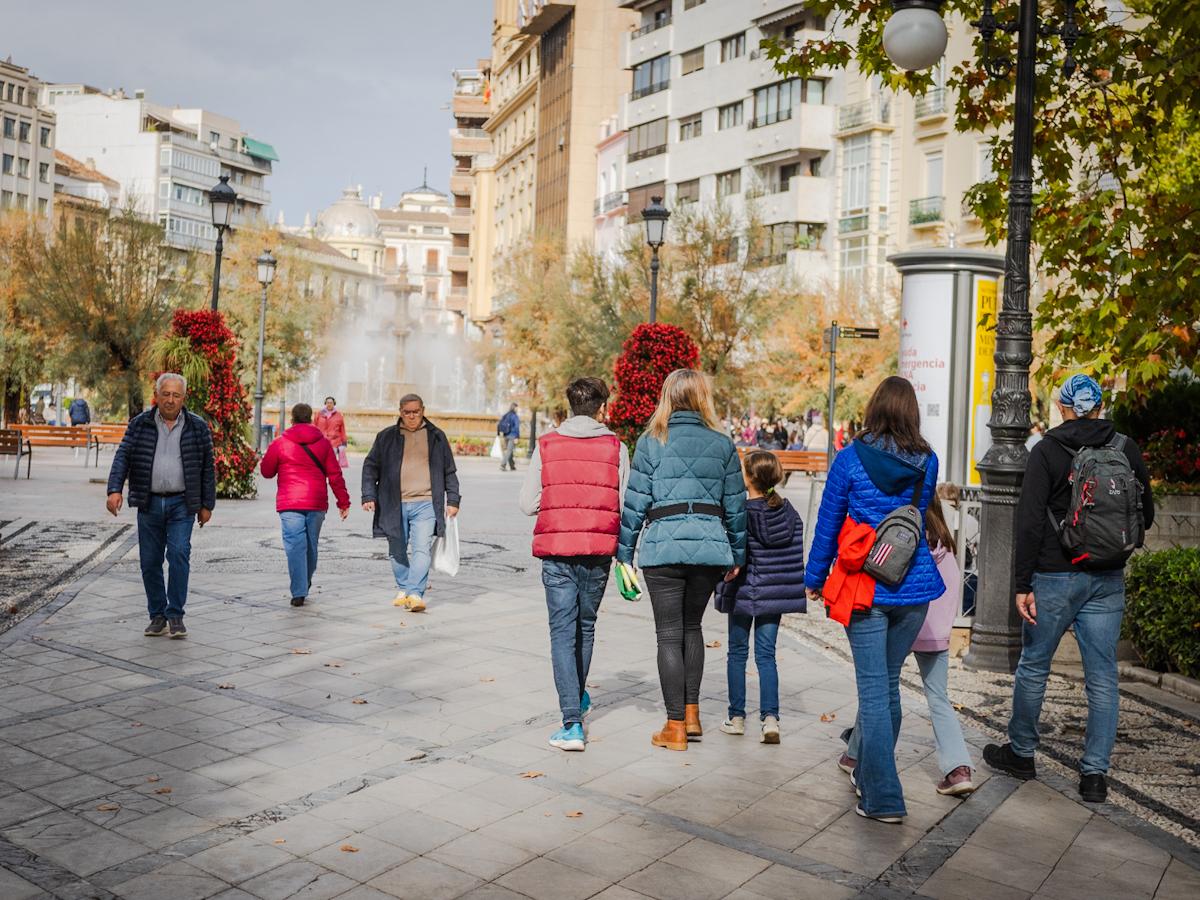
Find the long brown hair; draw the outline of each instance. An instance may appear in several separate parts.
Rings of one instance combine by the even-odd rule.
[[[945,548],[953,555],[957,552],[956,543],[952,533],[946,522],[939,497],[935,493],[927,507],[925,520],[927,540],[931,547],[939,545]]]
[[[890,438],[900,450],[912,453],[932,453],[931,447],[920,434],[920,410],[914,389],[909,381],[899,376],[889,376],[878,385],[868,402],[864,416],[863,431],[868,432],[874,436]]]
[[[777,508],[783,505],[785,499],[776,492],[775,487],[783,481],[783,469],[778,459],[772,452],[756,449],[747,452],[743,458],[743,468],[746,480],[755,490],[764,495],[770,508]]]
[[[707,426],[715,431],[721,430],[715,410],[711,388],[708,377],[699,371],[691,369],[676,369],[665,378],[661,391],[659,403],[648,423],[647,432],[661,443],[665,443],[668,435],[668,425],[670,417],[676,411],[693,411],[699,413]]]

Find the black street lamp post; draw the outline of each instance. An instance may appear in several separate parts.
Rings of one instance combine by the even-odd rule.
[[[213,224],[217,231],[215,247],[215,258],[211,302],[211,310],[215,312],[218,308],[220,275],[223,247],[223,235],[230,225],[237,197],[236,191],[228,185],[229,175],[221,175],[217,185],[210,189],[209,196]]]
[[[963,662],[971,668],[995,671],[1014,671],[1021,650],[1021,625],[1015,609],[1014,553],[1017,503],[1028,455],[1025,445],[1030,426],[1029,372],[1032,359],[1032,323],[1029,308],[1036,47],[1040,35],[1060,36],[1066,50],[1062,73],[1069,78],[1076,69],[1072,49],[1080,34],[1075,21],[1075,0],[1064,1],[1064,23],[1060,29],[1039,25],[1038,0],[1020,0],[1017,22],[1000,24],[994,16],[991,0],[985,0],[980,19],[973,24],[983,37],[985,71],[993,78],[1007,78],[1013,63],[1006,58],[992,56],[991,43],[997,31],[1017,32],[1012,163],[1008,202],[1008,225],[1002,301],[997,320],[994,358],[996,373],[990,422],[992,445],[978,466],[983,482],[977,606],[969,653]],[[884,30],[884,49],[895,64],[911,71],[936,65],[946,47],[946,30],[940,14],[941,0],[893,0],[894,13]]]
[[[263,398],[264,400],[263,377],[265,334],[265,324],[267,309],[267,289],[274,279],[277,262],[269,250],[264,250],[257,260],[257,276],[262,289],[260,311],[260,323],[257,360],[257,373],[254,414],[255,453],[261,453]]]
[[[661,196],[652,196],[650,205],[642,211],[646,232],[646,240],[652,251],[651,270],[651,285],[649,319],[650,324],[656,323],[657,313],[658,276],[660,267],[659,256],[659,248],[664,244],[666,223],[671,214],[663,205]]]

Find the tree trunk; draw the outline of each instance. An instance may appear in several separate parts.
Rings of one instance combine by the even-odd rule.
[[[135,375],[129,381],[127,387],[127,397],[128,419],[131,419],[144,410],[144,392],[140,379]]]
[[[3,402],[3,420],[6,426],[10,426],[18,421],[22,395],[21,386],[13,381],[9,380],[4,383]]]

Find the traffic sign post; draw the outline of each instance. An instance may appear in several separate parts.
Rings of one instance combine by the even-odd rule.
[[[827,455],[827,469],[832,466],[833,458],[835,452],[834,441],[835,430],[834,425],[836,389],[836,356],[838,339],[850,339],[879,340],[879,329],[853,326],[839,326],[836,320],[823,333],[823,342],[830,358],[830,376],[828,398],[827,427],[828,440]]]

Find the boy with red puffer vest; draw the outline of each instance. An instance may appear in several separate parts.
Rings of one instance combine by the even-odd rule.
[[[585,688],[591,659],[596,619],[618,541],[622,503],[629,472],[628,450],[604,424],[609,391],[602,379],[576,378],[565,391],[572,415],[555,430],[540,437],[519,497],[523,513],[536,516],[532,554],[540,559],[548,609],[553,673],[562,715],[562,727],[549,738],[550,746],[569,751],[583,751],[587,743],[582,723],[591,703]]]

